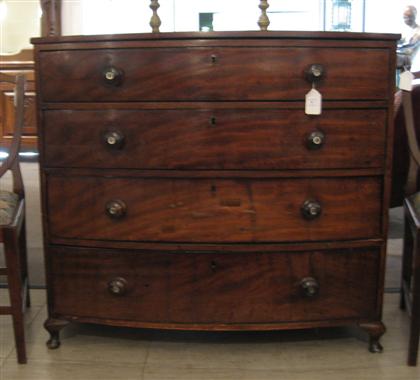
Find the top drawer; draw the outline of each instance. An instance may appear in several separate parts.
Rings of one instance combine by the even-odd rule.
[[[42,102],[144,101],[201,101],[224,100],[228,101],[241,100],[302,100],[312,86],[305,77],[305,71],[313,64],[321,64],[324,70],[321,81],[317,87],[325,100],[370,100],[386,98],[389,91],[388,82],[383,79],[389,77],[389,55],[387,49],[290,47],[286,48],[272,47],[194,47],[190,48],[145,48],[47,51],[42,53],[39,66]]]

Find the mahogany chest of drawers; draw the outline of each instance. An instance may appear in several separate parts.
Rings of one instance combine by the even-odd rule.
[[[371,351],[380,351],[379,337],[386,331],[381,319],[390,177],[394,62],[396,36],[346,33],[260,32],[226,33],[218,32],[39,38],[34,40],[36,63],[43,209],[49,314],[46,326],[51,335],[49,347],[59,346],[59,330],[71,321],[138,327],[209,330],[270,330],[357,324],[369,332]],[[305,115],[305,94],[314,86],[323,96],[321,115]]]

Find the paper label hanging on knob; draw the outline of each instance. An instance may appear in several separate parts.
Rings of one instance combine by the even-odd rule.
[[[319,91],[318,91],[314,88],[312,88],[305,96],[305,113],[309,115],[320,115],[322,111],[322,96]]]
[[[415,78],[413,74],[409,71],[404,71],[401,75],[400,73],[399,83],[399,87],[401,90],[408,91],[412,91],[412,83]]]

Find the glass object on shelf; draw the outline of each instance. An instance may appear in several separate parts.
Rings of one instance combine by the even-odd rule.
[[[199,25],[200,31],[209,32],[209,31],[213,31],[213,13],[199,13]]]
[[[19,53],[22,50],[31,48],[30,38],[40,36],[41,28],[41,18],[42,14],[39,1],[27,1],[5,0],[0,0],[0,55],[10,55]]]
[[[331,31],[342,31],[361,32],[365,32],[366,26],[366,7],[369,2],[366,0],[324,0],[324,30]],[[376,16],[378,18],[377,13]]]
[[[339,31],[347,31],[351,29],[351,17],[352,7],[351,0],[333,0],[332,11],[332,29]]]

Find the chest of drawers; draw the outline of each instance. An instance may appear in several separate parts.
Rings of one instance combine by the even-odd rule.
[[[379,337],[386,331],[381,319],[390,177],[395,36],[341,33],[244,32],[240,33],[183,33],[82,37],[54,37],[35,40],[42,190],[49,314],[45,325],[51,336],[49,347],[59,347],[59,330],[72,321],[136,327],[205,330],[271,330],[358,324],[370,334],[370,350],[380,351]],[[304,96],[314,85],[323,95],[322,115],[305,115]]]

